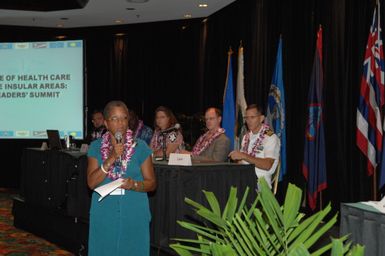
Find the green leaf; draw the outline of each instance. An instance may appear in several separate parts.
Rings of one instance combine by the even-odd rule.
[[[310,254],[306,247],[302,244],[300,243],[298,244],[290,250],[290,252],[286,255],[291,256],[310,256]]]
[[[170,247],[175,250],[179,254],[184,256],[185,255],[187,256],[194,255],[189,252],[190,251],[202,253],[210,253],[210,251],[209,250],[205,251],[199,248],[188,246],[177,243],[178,244],[171,244]]]
[[[240,204],[238,208],[237,214],[240,215],[241,215],[242,212],[245,206],[246,201],[249,193],[249,187],[247,186],[244,193],[243,197]]]
[[[211,208],[213,213],[218,216],[221,216],[220,210],[220,206],[217,199],[214,194],[215,193],[203,190],[203,194],[204,193],[209,204]]]
[[[283,223],[284,223],[285,230],[287,230],[293,226],[297,225],[298,224],[297,220],[297,216],[298,216],[301,203],[301,194],[302,194],[300,189],[292,184],[289,184],[286,195],[283,208],[284,208],[283,219],[284,219]]]
[[[214,241],[221,242],[223,242],[224,241],[217,236],[215,236],[203,230],[203,228],[195,226],[196,225],[191,225],[191,223],[184,222],[178,221],[178,224],[187,229],[197,233],[198,234],[203,236]]]
[[[227,220],[231,222],[234,216],[236,210],[237,204],[237,190],[235,187],[231,187],[230,190],[229,197],[225,207],[224,211],[222,215],[222,219]]]

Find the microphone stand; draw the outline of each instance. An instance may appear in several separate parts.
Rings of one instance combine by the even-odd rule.
[[[166,136],[164,136],[168,133],[162,133],[162,154],[163,152],[162,159],[163,161],[167,161],[166,148]]]

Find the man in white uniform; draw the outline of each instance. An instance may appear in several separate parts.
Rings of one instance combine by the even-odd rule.
[[[244,136],[242,140],[241,151],[232,151],[229,155],[230,158],[245,164],[255,164],[255,171],[258,178],[264,177],[271,188],[271,180],[279,161],[280,147],[280,141],[277,135],[272,131],[268,125],[263,123],[265,118],[262,108],[254,104],[247,106],[246,115],[244,118],[247,124],[248,131]]]

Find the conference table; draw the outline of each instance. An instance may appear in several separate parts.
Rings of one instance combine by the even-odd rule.
[[[359,202],[357,203],[341,203],[340,235],[341,236],[349,234],[349,240],[354,244],[360,244],[365,246],[365,255],[372,256],[378,255],[381,256],[385,255],[385,214],[380,212],[372,206]]]
[[[152,216],[151,227],[151,245],[159,250],[170,251],[169,246],[173,238],[190,238],[195,237],[193,233],[180,227],[176,221],[181,220],[194,222],[199,220],[190,206],[183,201],[187,197],[208,207],[202,190],[211,191],[216,195],[222,209],[227,201],[229,190],[233,186],[238,188],[238,197],[241,198],[246,188],[250,188],[249,197],[250,201],[255,198],[257,183],[253,165],[241,165],[234,163],[213,163],[207,164],[195,163],[191,166],[168,165],[166,161],[154,161],[154,168],[157,180],[157,190],[148,194]],[[22,167],[20,193],[26,205],[31,205],[49,211],[56,211],[60,209],[62,213],[70,218],[76,218],[77,223],[80,219],[88,224],[88,216],[92,191],[88,189],[86,180],[87,158],[85,154],[78,151],[64,151],[42,150],[34,148],[25,148],[23,152],[21,163]]]

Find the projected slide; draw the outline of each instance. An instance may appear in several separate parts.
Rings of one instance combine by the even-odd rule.
[[[0,139],[40,139],[47,138],[46,129],[52,129],[59,130],[61,136],[70,135],[77,139],[83,139],[83,40],[73,40],[70,41],[28,42],[12,43],[0,43]]]

